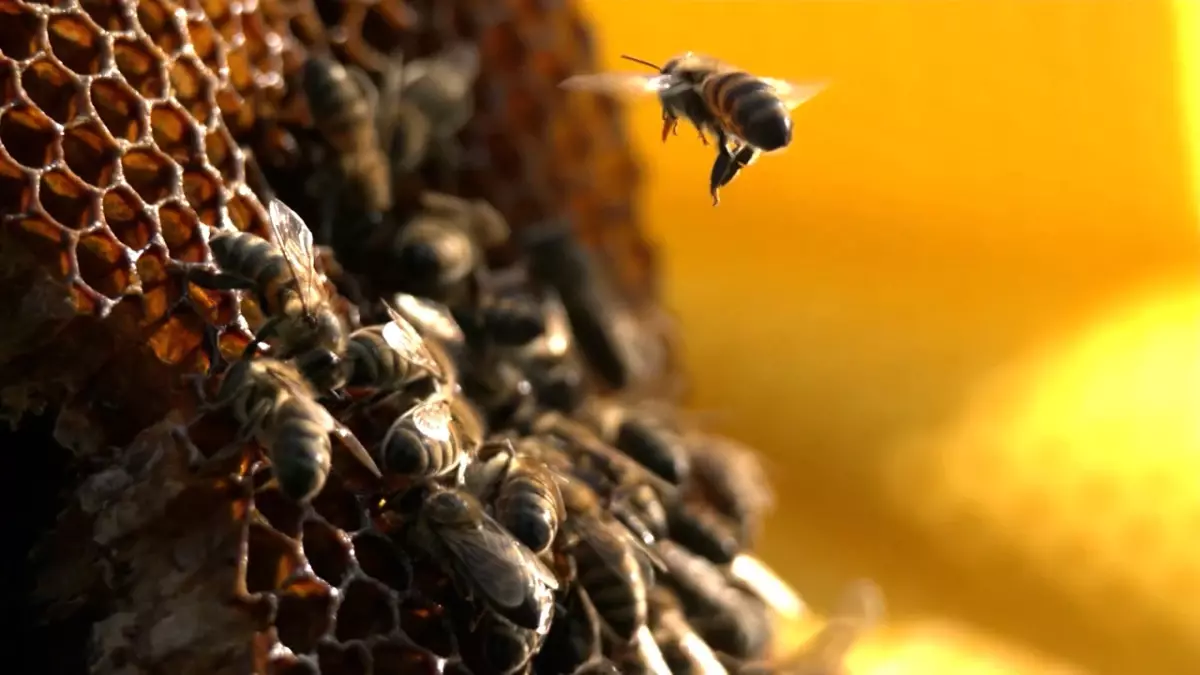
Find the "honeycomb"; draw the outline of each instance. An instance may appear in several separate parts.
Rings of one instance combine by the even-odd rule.
[[[377,79],[395,52],[419,58],[463,38],[479,47],[483,68],[476,86],[477,111],[460,138],[470,160],[450,177],[422,169],[415,190],[444,192],[493,204],[515,235],[493,247],[485,264],[497,269],[529,263],[521,233],[565,222],[560,240],[585,252],[568,272],[590,295],[600,337],[620,373],[608,377],[577,352],[587,339],[572,320],[568,376],[555,383],[585,397],[642,395],[672,378],[669,322],[656,302],[653,257],[633,212],[638,178],[614,102],[562,95],[556,84],[572,72],[595,66],[587,28],[575,5],[499,0],[441,3],[182,0],[0,1],[0,281],[8,290],[0,305],[7,330],[0,344],[0,399],[9,421],[27,424],[34,414],[53,419],[53,440],[72,453],[59,490],[69,495],[36,551],[38,618],[49,626],[48,646],[30,652],[29,671],[44,671],[47,659],[79,658],[63,671],[225,673],[571,672],[576,665],[642,670],[659,648],[651,624],[631,644],[601,638],[598,626],[612,616],[578,600],[589,573],[577,568],[581,545],[561,534],[544,557],[563,586],[550,627],[520,627],[463,590],[464,576],[411,542],[424,517],[410,502],[427,487],[388,472],[376,482],[335,453],[333,472],[311,503],[289,502],[274,486],[270,455],[242,436],[230,416],[206,407],[204,386],[241,355],[265,313],[248,294],[199,288],[194,273],[217,266],[208,242],[217,230],[240,230],[273,242],[266,203],[276,195],[311,221],[320,205],[306,190],[313,135],[297,76],[309,54],[329,54]],[[510,361],[485,359],[486,349],[467,341],[464,391],[495,433],[545,435],[539,420],[560,419],[587,452],[556,469],[598,499],[602,510],[566,518],[563,533],[592,517],[616,524],[626,479],[652,491],[643,523],[670,555],[663,569],[642,571],[648,585],[675,598],[697,634],[729,660],[753,662],[771,655],[776,622],[789,615],[737,577],[729,560],[708,560],[699,546],[657,524],[653,501],[670,497],[679,509],[712,508],[710,475],[664,487],[621,441],[572,418],[577,399],[544,399]],[[319,265],[343,323],[353,330],[378,313],[378,300],[346,290],[373,286],[358,270],[341,270],[336,251],[323,250]],[[666,452],[687,454],[720,440],[678,428]],[[368,420],[356,420],[353,431],[373,450],[386,439]],[[330,398],[328,409],[348,424],[359,400],[353,392],[348,408]],[[525,292],[549,285],[534,263]],[[730,534],[743,559],[751,542]],[[581,653],[575,630],[592,631]],[[456,434],[469,427],[456,411]],[[488,327],[485,344],[502,332]]]

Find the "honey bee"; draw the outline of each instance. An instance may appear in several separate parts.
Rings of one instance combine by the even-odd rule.
[[[391,321],[382,325],[365,327],[350,334],[344,359],[349,374],[347,385],[393,390],[397,390],[412,382],[427,376],[439,379],[444,377],[442,365],[416,330],[403,315],[389,305],[385,305]]]
[[[630,407],[611,400],[595,399],[584,406],[582,414],[598,432],[600,438],[623,452],[658,475],[676,485],[682,484],[686,480],[690,466],[690,458],[682,437],[661,420],[643,410],[635,411]]]
[[[539,558],[486,513],[477,499],[462,491],[434,489],[422,500],[413,534],[415,544],[441,563],[458,583],[467,586],[468,596],[484,601],[494,612],[518,626],[544,635],[549,629],[554,609],[554,593],[559,587],[558,580]]]
[[[397,95],[394,79],[384,84],[389,91],[380,92],[361,69],[345,67],[330,57],[312,54],[306,61],[303,70],[303,87],[314,126],[332,155],[333,165],[327,173],[320,175],[328,182],[336,182],[330,193],[336,197],[322,199],[323,212],[319,230],[323,242],[333,242],[336,233],[332,225],[339,212],[351,206],[353,213],[360,213],[377,220],[392,208],[393,198],[388,150],[393,122],[381,115],[380,98],[390,99]]]
[[[709,434],[701,434],[688,439],[692,479],[708,502],[720,512],[732,519],[736,526],[740,543],[745,548],[750,547],[758,535],[763,521],[773,506],[774,498],[758,453],[730,439]]]
[[[594,607],[579,584],[572,582],[556,595],[555,617],[542,649],[534,660],[534,670],[538,673],[578,673],[580,668],[585,664],[601,658],[600,620]]]
[[[718,565],[729,565],[743,551],[735,525],[725,516],[702,502],[677,500],[667,506],[668,528],[671,538],[698,554]]]
[[[334,436],[376,477],[382,476],[373,459],[355,436],[316,401],[315,394],[298,370],[289,363],[269,358],[237,361],[228,369],[210,406],[216,408],[228,407],[242,427],[242,433],[267,449],[273,468],[275,481],[284,495],[298,502],[305,502],[321,491],[332,465],[330,435]]]
[[[256,301],[267,319],[258,329],[254,339],[242,355],[243,360],[252,359],[262,341],[274,338],[281,352],[274,355],[281,359],[297,357],[304,374],[321,390],[332,390],[342,385],[340,359],[346,348],[346,330],[322,284],[316,269],[312,234],[303,220],[279,199],[269,201],[269,224],[274,242],[268,241],[250,233],[225,229],[216,231],[210,236],[209,246],[220,270],[215,272],[198,268],[188,272],[189,280],[201,287],[222,290],[240,289],[253,291]]]
[[[413,172],[427,159],[432,159],[447,168],[457,167],[462,159],[462,150],[454,137],[467,125],[474,113],[473,87],[480,70],[479,51],[470,43],[458,43],[431,57],[410,62],[396,71],[400,74],[399,96],[384,104],[391,106],[388,114],[395,122],[399,137],[393,150],[393,170],[398,173]]]
[[[710,177],[710,191],[715,206],[719,202],[718,189],[730,181],[733,174],[754,161],[759,154],[780,151],[791,143],[794,132],[790,112],[825,88],[823,83],[796,83],[756,76],[712,57],[689,52],[671,59],[661,66],[626,55],[621,58],[658,70],[656,75],[616,72],[579,75],[567,79],[561,84],[564,88],[619,93],[656,93],[663,108],[662,141],[676,131],[680,119],[687,119],[696,129],[706,146],[710,133],[716,140],[718,155]]]
[[[465,634],[459,634],[470,639],[459,641],[464,648],[462,654],[463,660],[475,672],[485,672],[500,675],[511,675],[528,671],[528,666],[543,644],[546,634],[518,626],[491,611],[485,611],[478,620],[472,621]],[[557,621],[551,623],[550,631]]]
[[[758,662],[743,665],[735,670],[735,675],[841,675],[848,673],[844,665],[847,654],[862,634],[872,629],[883,619],[884,607],[882,592],[873,582],[861,580],[851,584],[843,594],[837,606],[822,628],[801,647],[797,653],[773,662]]]
[[[518,452],[510,440],[493,443],[483,449],[466,470],[466,489],[494,507],[497,520],[520,541],[536,554],[541,554],[550,547],[565,516],[561,493],[553,477],[541,464]]]
[[[468,442],[455,420],[453,402],[449,396],[435,395],[419,403],[395,420],[385,434],[380,446],[384,464],[389,471],[408,477],[428,479],[437,478],[465,469],[464,463],[469,451]]]
[[[680,602],[670,590],[661,585],[650,590],[648,599],[649,621],[653,635],[673,673],[680,675],[727,675],[727,671],[711,648],[695,631],[687,620]]]

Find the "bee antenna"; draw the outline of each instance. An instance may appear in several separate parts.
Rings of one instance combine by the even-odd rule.
[[[628,55],[622,54],[620,58],[644,65],[657,70],[661,71],[661,67],[651,62]]]

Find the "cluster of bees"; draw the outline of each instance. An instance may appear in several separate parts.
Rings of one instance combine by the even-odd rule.
[[[793,662],[768,662],[775,625],[798,617],[803,603],[749,551],[771,498],[755,453],[727,439],[702,433],[665,407],[597,395],[591,379],[619,351],[588,326],[602,324],[604,308],[589,300],[586,267],[568,229],[542,228],[530,256],[556,272],[488,266],[485,250],[509,238],[508,225],[492,208],[455,197],[427,192],[388,238],[397,280],[353,289],[355,267],[399,213],[391,189],[393,175],[430,160],[456,162],[454,135],[470,116],[470,91],[479,57],[462,45],[420,62],[398,64],[380,87],[329,58],[312,57],[304,69],[304,85],[325,156],[315,181],[327,206],[313,229],[279,198],[268,201],[270,238],[226,228],[210,233],[211,264],[196,265],[187,278],[198,287],[244,293],[260,317],[254,339],[236,359],[224,359],[215,332],[211,336],[211,370],[195,378],[203,417],[222,410],[236,420],[240,433],[223,456],[255,443],[268,456],[272,478],[263,487],[302,505],[319,494],[334,472],[345,472],[377,529],[440,570],[454,589],[448,610],[470,619],[474,647],[460,649],[462,667],[477,673],[836,673],[844,650],[874,612],[874,589],[858,588],[850,608]],[[330,278],[357,306],[347,313],[325,283]]]

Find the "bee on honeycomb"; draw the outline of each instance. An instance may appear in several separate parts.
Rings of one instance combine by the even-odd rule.
[[[613,672],[631,668],[664,674],[684,641],[731,671],[769,659],[776,624],[794,619],[798,602],[749,549],[748,540],[699,526],[680,531],[672,522],[725,523],[732,532],[753,532],[763,509],[739,502],[735,479],[753,463],[748,453],[722,471],[661,474],[652,452],[591,423],[596,401],[643,395],[671,371],[654,291],[654,260],[633,215],[637,175],[612,103],[568,103],[556,83],[594,64],[587,27],[572,2],[549,8],[514,0],[484,2],[95,0],[60,3],[0,1],[0,274],[7,331],[0,343],[3,412],[59,453],[18,453],[63,469],[47,499],[35,559],[37,630],[24,640],[29,670],[72,670],[206,673]],[[448,146],[451,171],[419,159],[392,168],[397,204],[362,236],[407,250],[406,275],[436,262],[432,286],[411,289],[347,258],[343,244],[316,251],[306,227],[278,228],[282,203],[300,224],[317,222],[323,195],[307,193],[317,143],[300,74],[313,54],[361,71],[378,88],[396,62],[410,65],[463,43],[479,55],[463,127]],[[288,347],[311,314],[301,277],[323,291],[333,331],[319,350]],[[670,432],[672,458],[711,458],[715,438],[682,426]],[[441,213],[438,237],[413,235],[412,210]],[[294,443],[300,426],[309,437],[334,435],[356,452]],[[205,401],[208,385],[260,386],[256,393]],[[225,248],[294,251],[297,236],[306,256],[236,255]],[[288,336],[264,335],[263,325],[290,311]],[[254,276],[229,285],[193,283],[205,275]],[[306,359],[317,350],[328,359],[319,371]],[[670,605],[669,628],[656,618]]]

